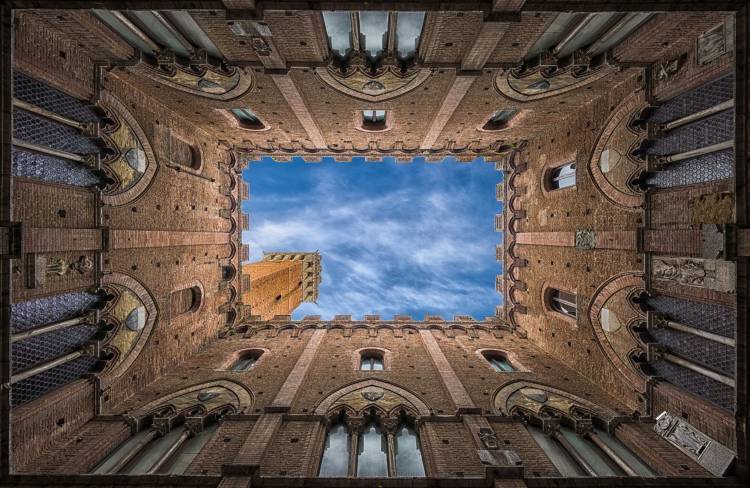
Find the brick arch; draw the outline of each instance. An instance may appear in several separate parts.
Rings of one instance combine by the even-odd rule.
[[[227,101],[239,98],[253,89],[255,84],[255,78],[250,67],[231,67],[227,77],[236,77],[236,84],[224,93],[209,93],[174,81],[157,70],[151,68],[148,64],[141,61],[137,65],[128,68],[134,72],[142,75],[172,88],[198,97],[216,100]],[[203,76],[196,75],[196,77],[203,78]]]
[[[431,415],[431,409],[416,395],[402,388],[390,383],[381,380],[369,379],[363,381],[359,381],[337,390],[327,395],[324,399],[317,403],[314,411],[316,415],[326,415],[336,401],[343,396],[360,389],[368,387],[377,387],[391,392],[409,402],[416,410],[420,416],[427,416]]]
[[[588,316],[599,346],[605,356],[610,362],[621,374],[638,392],[643,393],[647,390],[644,378],[639,375],[627,358],[622,358],[612,346],[603,330],[599,319],[600,313],[605,304],[615,293],[628,288],[644,288],[643,274],[639,272],[627,272],[612,277],[597,288],[589,305]]]
[[[594,185],[604,196],[609,201],[615,205],[627,209],[640,209],[644,201],[644,196],[626,192],[614,185],[604,174],[599,164],[600,156],[610,145],[617,132],[626,131],[627,124],[633,114],[639,112],[645,105],[642,92],[636,91],[622,101],[615,111],[611,115],[599,136],[588,164],[588,170]],[[628,154],[623,154],[623,158],[629,158]]]
[[[493,397],[492,407],[495,413],[502,415],[510,415],[517,406],[517,398],[514,398],[514,394],[520,390],[526,388],[532,388],[541,390],[550,395],[554,395],[568,400],[573,404],[584,408],[605,422],[609,422],[617,418],[619,414],[610,408],[602,406],[584,398],[566,391],[542,383],[519,379],[515,381],[508,383],[497,389]]]
[[[583,87],[603,78],[615,72],[614,68],[605,66],[583,77],[577,77],[568,72],[553,77],[550,81],[555,80],[558,86],[545,92],[533,94],[525,93],[519,84],[528,84],[544,78],[541,73],[535,73],[522,78],[517,78],[513,73],[513,69],[499,70],[495,78],[494,85],[497,92],[502,95],[512,100],[524,102],[528,102],[542,99],[564,94]],[[521,83],[517,80],[523,80]]]
[[[399,97],[417,88],[425,82],[432,74],[432,70],[428,68],[422,68],[407,76],[408,81],[398,88],[376,95],[368,94],[361,90],[354,88],[352,84],[345,82],[346,78],[338,75],[334,75],[328,67],[319,67],[315,69],[315,73],[322,81],[335,90],[349,97],[375,103],[381,102]],[[397,72],[391,66],[386,69],[395,73]],[[399,73],[397,76],[402,77]]]
[[[155,300],[147,288],[134,278],[128,275],[117,273],[109,273],[102,276],[102,285],[114,285],[126,288],[136,295],[143,305],[147,313],[147,317],[146,322],[136,342],[128,352],[124,360],[120,362],[110,369],[106,369],[101,375],[102,387],[108,384],[128,370],[145,346],[150,336],[157,321],[159,310]]]
[[[123,192],[111,194],[102,193],[102,202],[105,205],[118,206],[124,205],[134,200],[146,191],[151,184],[157,171],[158,163],[155,153],[146,134],[134,117],[122,102],[117,99],[114,95],[104,90],[100,96],[99,103],[116,114],[131,130],[143,148],[147,162],[145,170],[136,183]]]
[[[254,396],[245,386],[228,379],[218,379],[216,380],[195,384],[178,390],[151,401],[132,411],[129,416],[136,419],[142,418],[159,409],[182,400],[194,393],[207,389],[215,389],[226,393],[232,407],[234,407],[236,414],[245,411],[249,411],[254,403]],[[198,403],[198,401],[191,398],[192,403]]]

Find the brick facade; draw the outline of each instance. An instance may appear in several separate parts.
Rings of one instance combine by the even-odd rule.
[[[9,410],[15,384],[8,357],[15,328],[3,332],[3,398],[2,474],[12,485],[267,486],[315,486],[328,428],[343,408],[354,421],[393,404],[415,423],[427,479],[383,480],[387,486],[552,486],[561,475],[556,459],[535,440],[527,426],[561,416],[565,426],[583,412],[649,465],[665,484],[730,484],[745,473],[745,334],[731,327],[744,320],[746,250],[735,253],[737,222],[744,224],[744,137],[736,137],[734,175],[681,186],[638,188],[634,180],[662,169],[639,150],[661,136],[652,121],[639,125],[644,110],[701,90],[735,68],[735,55],[745,55],[747,27],[734,30],[734,2],[722,2],[725,12],[670,12],[683,6],[674,1],[611,49],[604,68],[549,94],[514,97],[503,91],[531,50],[556,24],[557,12],[535,10],[540,2],[504,1],[447,5],[429,1],[414,66],[398,72],[405,80],[394,96],[365,93],[333,69],[320,8],[291,2],[168,2],[164,9],[191,8],[188,13],[247,86],[231,97],[214,96],[165,80],[128,43],[91,12],[66,5],[63,10],[3,10],[3,26],[13,26],[13,69],[79,102],[121,116],[144,141],[148,177],[119,199],[100,189],[14,175],[10,164],[11,130],[3,124],[3,181],[7,211],[0,233],[4,296],[14,305],[71,294],[113,294],[114,304],[100,306],[100,350],[79,346],[98,360],[90,372]],[[506,210],[496,221],[503,235],[498,257],[506,266],[497,286],[505,295],[497,316],[478,323],[466,317],[412,319],[289,318],[301,301],[316,299],[321,266],[298,258],[245,263],[250,253],[240,242],[249,220],[239,209],[249,193],[240,173],[247,161],[265,154],[282,161],[297,154],[312,162],[329,155],[344,160],[353,156],[471,160],[478,156],[496,162],[506,177],[496,193]],[[228,382],[245,394],[244,407],[219,414],[219,426],[179,477],[86,475],[158,413],[137,417],[138,410],[185,388]],[[656,416],[666,410],[739,455],[736,470],[714,480],[704,461],[690,456],[654,432]],[[706,359],[706,339],[650,329],[649,306],[675,322],[736,341],[718,357]],[[722,391],[704,374],[690,386],[658,366],[666,353],[680,353],[698,366],[726,375]],[[549,3],[550,11],[651,10],[653,5],[582,1]],[[128,317],[108,318],[129,292],[142,301],[146,326]],[[549,184],[550,170],[575,162],[575,186],[555,191]],[[366,109],[386,109],[389,119],[385,131],[364,130],[360,114]],[[725,25],[724,52],[707,61],[698,58],[722,43],[701,44],[717,25]],[[549,302],[553,289],[575,295],[574,317]],[[360,371],[362,351],[381,351],[384,371]],[[144,338],[129,350],[111,331],[142,327]],[[485,124],[498,109],[518,111],[507,127],[491,131]],[[263,127],[243,127],[230,113],[231,108],[252,109]],[[659,298],[688,302],[692,320],[660,306]],[[496,372],[485,353],[501,354],[515,371]],[[248,350],[256,355],[252,368],[236,372],[231,365]],[[11,71],[4,65],[3,109],[10,114]],[[618,477],[617,486],[654,486],[655,479]],[[734,129],[746,128],[744,106],[735,108]],[[93,264],[80,272],[68,265],[79,259]],[[586,478],[570,478],[564,486],[584,486]],[[716,7],[685,2],[685,10]],[[571,402],[567,411],[547,398]],[[739,105],[745,92],[739,85],[734,96]],[[339,486],[366,486],[353,478]],[[716,403],[720,395],[732,397],[729,405]],[[2,299],[3,318],[13,311]],[[500,392],[520,388],[506,400]]]

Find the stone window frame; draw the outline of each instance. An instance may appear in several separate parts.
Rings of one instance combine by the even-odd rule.
[[[485,117],[485,122],[477,126],[476,130],[480,132],[491,133],[505,131],[514,127],[526,114],[526,110],[519,108],[502,108],[497,110],[493,110],[490,114]],[[504,110],[516,111],[505,123],[498,127],[491,127],[491,119],[494,114],[499,111],[503,111]]]
[[[360,372],[369,374],[389,372],[392,368],[392,354],[390,350],[381,347],[373,346],[369,346],[367,347],[360,348],[352,352],[352,365],[354,370]],[[360,370],[362,357],[368,353],[375,353],[381,355],[383,363],[383,371],[364,370]]]
[[[253,347],[245,347],[239,348],[233,351],[224,359],[219,368],[214,369],[214,371],[220,371],[235,374],[239,374],[254,370],[264,361],[267,356],[271,354],[271,352],[268,348],[252,346]],[[232,370],[231,368],[235,363],[239,359],[246,354],[253,353],[259,353],[260,353],[252,367],[246,370],[236,371]]]
[[[356,130],[368,133],[379,133],[391,131],[395,125],[393,121],[395,116],[393,116],[394,110],[387,108],[363,108],[355,111],[354,123],[353,125]],[[386,113],[382,128],[370,128],[366,127],[364,119],[364,110],[382,110]]]
[[[260,124],[262,124],[262,127],[251,127],[247,125],[242,123],[233,113],[230,108],[222,108],[220,109],[216,109],[222,116],[229,120],[230,124],[238,129],[250,132],[262,132],[269,131],[272,127],[263,120],[257,113],[253,111],[258,118]],[[243,108],[241,107],[232,107],[235,108]]]
[[[186,317],[191,317],[197,314],[203,309],[206,302],[205,288],[200,280],[195,280],[189,283],[185,283],[175,286],[169,293],[168,297],[167,308],[170,312],[170,323],[178,322],[182,320]],[[197,288],[199,292],[197,303],[192,306],[188,311],[175,316],[171,316],[171,296],[176,293],[188,288]]]
[[[555,198],[561,196],[566,196],[571,192],[575,192],[580,181],[578,172],[582,168],[578,159],[578,150],[568,154],[564,157],[557,157],[551,162],[547,161],[546,155],[542,155],[540,163],[541,170],[539,176],[539,182],[542,194],[547,198]],[[571,186],[563,188],[551,189],[549,185],[549,178],[552,171],[571,163],[575,163],[575,184]]]
[[[581,310],[577,291],[571,291],[566,287],[548,283],[545,283],[542,288],[541,295],[544,310],[547,315],[556,317],[567,322],[577,329],[578,326],[578,319],[581,315]],[[572,317],[553,308],[550,301],[550,295],[553,290],[562,291],[576,296],[576,316]]]
[[[185,138],[175,131],[171,130],[169,131],[170,160],[172,163],[180,166],[181,170],[197,174],[201,174],[203,172],[204,160],[205,160],[202,149],[199,144],[193,144]],[[172,141],[176,139],[189,146],[191,150],[191,155],[192,157],[190,166],[170,158],[174,152],[172,149]]]
[[[501,374],[510,374],[522,372],[531,372],[531,370],[523,365],[518,359],[518,355],[514,352],[510,352],[504,349],[490,347],[485,348],[480,348],[475,350],[475,354],[479,357],[485,366],[494,372],[498,373],[492,366],[486,358],[485,354],[489,353],[504,357],[507,362],[514,368],[515,371],[499,373]]]

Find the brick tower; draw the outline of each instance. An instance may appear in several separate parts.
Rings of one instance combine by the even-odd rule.
[[[242,272],[246,285],[243,291],[242,299],[245,304],[250,305],[252,314],[266,320],[270,319],[275,315],[290,315],[303,301],[316,302],[318,295],[318,285],[321,281],[321,256],[317,252],[303,253],[266,252],[260,261],[243,265]]]

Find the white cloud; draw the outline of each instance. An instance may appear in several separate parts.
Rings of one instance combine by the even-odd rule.
[[[411,188],[405,183],[374,194],[349,187],[350,182],[335,172],[328,171],[320,175],[314,186],[304,193],[284,198],[283,203],[264,213],[265,217],[251,216],[254,224],[242,239],[251,246],[251,260],[260,259],[264,250],[320,251],[323,257],[324,278],[318,304],[302,304],[294,316],[310,314],[329,318],[336,314],[360,315],[378,312],[386,317],[410,310],[425,310],[432,314],[451,314],[481,308],[489,314],[500,299],[494,289],[494,274],[500,270],[494,259],[494,249],[500,235],[478,232],[478,227],[491,229],[493,214],[477,215],[472,195],[430,181],[429,192],[422,187]],[[493,191],[496,179],[487,183],[487,191]],[[487,276],[486,283],[477,283],[478,275]]]

